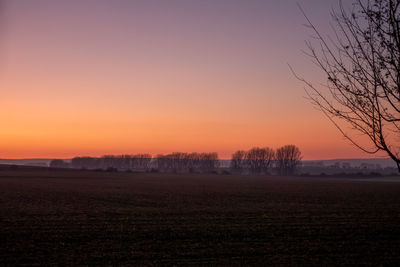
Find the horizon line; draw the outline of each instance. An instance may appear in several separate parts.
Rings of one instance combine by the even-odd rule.
[[[72,159],[76,157],[86,157],[99,158],[103,156],[90,156],[84,155],[86,156],[63,157],[42,157],[34,158],[36,157],[30,158],[2,158],[1,156],[0,160],[48,160],[57,159],[64,160],[68,160]],[[373,158],[339,158],[319,159],[303,159],[300,161],[323,161],[342,160],[361,160],[380,159],[392,159],[389,157],[375,157]],[[229,158],[220,158],[217,160],[232,160]],[[113,155],[111,156],[128,155],[130,154],[118,154]],[[152,158],[157,158],[155,157],[154,157],[152,154]],[[105,156],[107,155],[102,155]]]

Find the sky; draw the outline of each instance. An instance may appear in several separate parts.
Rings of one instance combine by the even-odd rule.
[[[323,82],[323,77],[302,52],[312,32],[304,26],[305,19],[297,6],[298,2],[322,32],[329,32],[329,16],[331,9],[337,5],[337,0],[170,0],[166,1],[90,0],[0,0],[0,158],[68,158],[80,155],[99,156],[106,154],[165,153],[176,151],[218,152],[221,158],[229,158],[234,151],[256,146],[277,148],[286,144],[295,144],[300,148],[305,159],[360,158],[370,157],[349,144],[323,114],[314,108],[305,97],[304,85],[294,77],[289,68],[288,63],[302,76],[312,81]]]

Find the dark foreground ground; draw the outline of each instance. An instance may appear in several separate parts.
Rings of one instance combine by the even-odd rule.
[[[392,266],[400,266],[400,183],[389,179],[353,180],[325,178],[305,178],[251,177],[228,175],[186,175],[107,173],[83,171],[15,170],[0,170],[0,265],[216,265],[337,265],[358,264]]]

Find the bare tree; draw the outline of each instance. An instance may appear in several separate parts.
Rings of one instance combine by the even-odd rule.
[[[289,175],[294,174],[296,169],[300,163],[301,157],[302,159],[301,153],[298,147],[294,145],[286,145],[276,150],[276,157],[275,157],[278,170],[281,175]]]
[[[267,173],[270,166],[274,158],[275,154],[274,150],[270,148],[266,147],[267,148],[261,148],[255,147],[247,151],[245,159],[250,172],[259,174],[262,173]]]
[[[351,10],[347,11],[343,3],[339,0],[339,10],[331,12],[334,23],[334,38],[324,37],[311,22],[303,11],[309,26],[313,31],[316,42],[307,41],[307,53],[327,78],[326,86],[317,86],[301,77],[295,75],[308,86],[306,90],[310,100],[324,113],[350,142],[363,151],[373,154],[383,150],[396,163],[400,172],[399,146],[400,106],[400,0],[355,0]],[[369,145],[362,144],[356,137],[360,135],[367,137]]]
[[[230,167],[233,171],[240,172],[241,172],[246,168],[245,163],[246,151],[242,150],[239,150],[232,154],[230,165]]]
[[[200,156],[200,166],[199,170],[202,172],[215,172],[216,170],[219,166],[219,162],[218,155],[216,152],[211,152],[213,153],[201,153]]]
[[[162,172],[214,172],[219,166],[219,161],[217,153],[190,153],[175,152],[170,154],[164,155],[157,155],[156,161],[158,170]]]
[[[269,169],[273,162],[275,153],[273,149],[267,147],[263,148],[255,147],[247,151],[240,150],[235,152],[232,156],[230,166],[232,170],[237,172],[241,172],[245,170],[251,173],[267,173]]]
[[[152,159],[152,155],[148,154],[137,154],[132,156],[131,155],[131,160],[130,169],[142,171],[146,171],[150,169],[150,163]]]
[[[70,164],[72,168],[99,169],[105,169],[126,170],[147,171],[150,167],[150,163],[153,157],[149,154],[138,154],[134,155],[106,155],[99,158],[89,157],[77,157],[73,158]]]

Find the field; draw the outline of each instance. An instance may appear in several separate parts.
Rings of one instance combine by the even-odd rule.
[[[400,265],[400,182],[391,178],[357,180],[325,178],[294,178],[201,174],[116,173],[35,169],[0,170],[0,264],[4,266],[27,265],[255,265],[315,265],[319,266],[356,264],[375,265]]]

